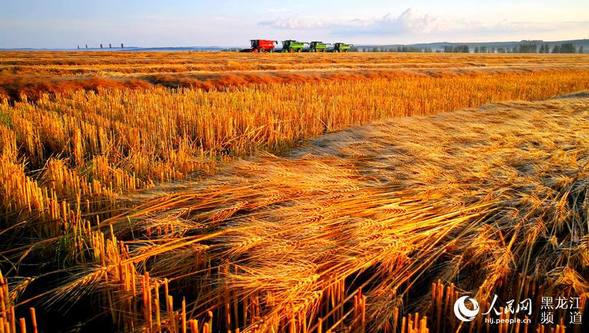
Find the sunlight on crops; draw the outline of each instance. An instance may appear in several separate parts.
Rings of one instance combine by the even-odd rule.
[[[458,295],[470,291],[488,309],[491,294],[537,299],[545,294],[580,295],[584,306],[588,290],[589,241],[587,237],[589,132],[587,96],[538,101],[589,88],[588,58],[583,56],[411,55],[348,54],[335,58],[325,55],[263,55],[247,61],[244,54],[182,54],[178,58],[144,53],[126,58],[114,53],[66,53],[57,59],[44,52],[28,59],[18,52],[4,52],[0,58],[0,86],[5,96],[0,105],[0,222],[0,333],[12,333],[52,315],[56,309],[104,330],[195,332],[306,332],[375,331],[394,332],[485,331],[482,317],[460,328],[450,309]],[[30,75],[45,83],[8,88],[10,75]],[[209,71],[227,81],[204,88],[196,71]],[[84,79],[120,82],[84,86]],[[281,77],[253,83],[251,75]],[[188,78],[186,84],[178,84],[179,74]],[[566,323],[560,321],[555,328],[564,332]],[[340,77],[345,69],[354,75]]]

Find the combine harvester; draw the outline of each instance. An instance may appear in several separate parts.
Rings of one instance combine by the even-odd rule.
[[[349,52],[353,44],[348,44],[340,42],[334,43],[332,47],[328,49],[328,44],[320,41],[306,42],[302,42],[294,40],[284,40],[283,45],[282,52],[338,52]]]
[[[327,44],[320,41],[313,41],[310,43],[309,52],[323,52],[327,51]]]
[[[282,42],[283,47],[282,48],[282,52],[301,52],[305,50],[305,46],[309,43],[304,42],[300,42],[295,40],[286,40]]]
[[[287,53],[314,52],[346,52],[350,51],[353,45],[340,42],[330,44],[319,41],[305,42],[294,40],[286,40],[282,41],[282,49],[278,50],[276,48],[278,41],[272,40],[255,39],[250,41],[251,43],[251,48],[241,50],[241,52],[247,52],[262,53],[278,51]],[[332,47],[328,46],[332,44]]]
[[[241,50],[241,52],[253,52],[257,53],[272,52],[275,50],[276,46],[278,43],[278,41],[272,40],[267,40],[258,39],[254,40],[251,40],[251,48]]]
[[[348,52],[351,48],[353,45],[340,42],[334,44],[334,47],[332,52]]]

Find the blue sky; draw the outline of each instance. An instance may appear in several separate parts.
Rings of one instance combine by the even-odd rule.
[[[118,0],[50,0],[0,0],[0,48],[34,47],[39,48],[73,48],[80,45],[96,46],[100,43],[117,45],[121,43],[136,46],[245,46],[252,38],[346,41],[357,44],[370,43],[382,44],[445,41],[477,41],[539,39],[547,40],[589,38],[589,0],[533,1],[513,1],[497,0],[480,4],[476,1],[450,0],[441,1],[329,0],[260,0],[256,1],[224,0],[209,1],[195,0]]]

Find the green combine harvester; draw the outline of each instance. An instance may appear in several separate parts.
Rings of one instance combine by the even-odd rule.
[[[339,43],[335,43],[334,46],[333,52],[347,52],[351,49],[352,45],[353,44],[349,44],[338,42]]]
[[[327,49],[327,44],[320,41],[312,41],[310,44],[309,52],[325,52]]]
[[[283,43],[282,51],[285,52],[301,52],[304,50],[305,46],[307,43],[294,40],[284,40]]]

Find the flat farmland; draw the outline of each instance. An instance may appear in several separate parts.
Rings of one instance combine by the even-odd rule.
[[[161,52],[5,52],[0,52],[0,317],[0,332],[13,333],[18,325],[32,327],[34,320],[44,331],[247,332],[422,332],[486,331],[482,315],[472,322],[458,322],[451,309],[460,294],[468,293],[479,300],[482,311],[491,310],[494,295],[539,303],[544,295],[578,297],[578,311],[583,314],[589,289],[589,207],[589,56],[570,54],[307,53],[284,54]],[[581,332],[582,326],[568,326],[566,312],[555,312],[556,325],[501,324],[491,329],[544,330]],[[539,312],[511,317],[539,322]]]
[[[273,54],[161,52],[50,52],[36,51],[32,56],[30,52],[1,52],[0,57],[0,93],[17,99],[22,92],[33,98],[46,91],[57,92],[72,89],[90,89],[114,87],[143,88],[154,86],[185,87],[208,89],[257,84],[316,82],[326,80],[355,80],[387,77],[394,78],[406,75],[421,75],[438,76],[469,73],[474,74],[516,72],[570,70],[586,70],[589,62],[586,55],[521,55],[499,54],[366,53]]]

